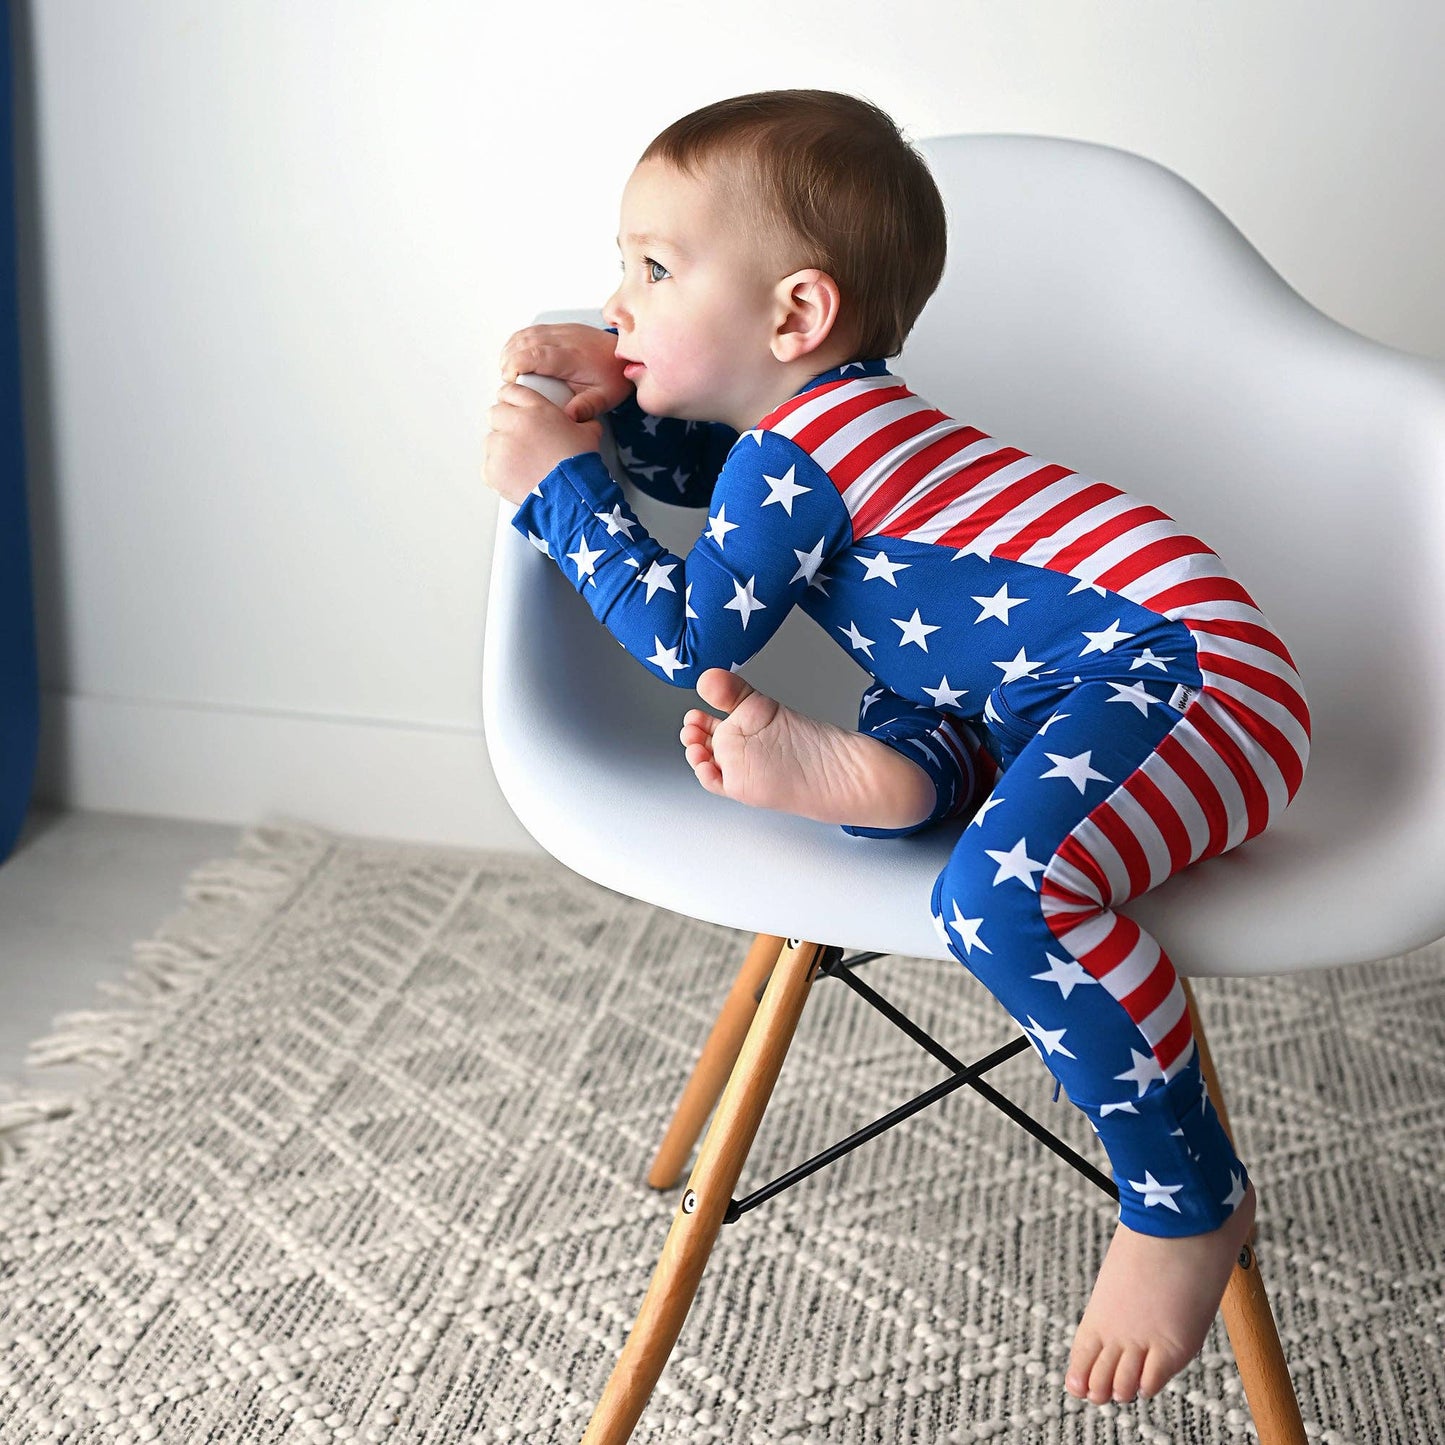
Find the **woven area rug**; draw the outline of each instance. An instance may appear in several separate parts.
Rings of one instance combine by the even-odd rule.
[[[235,858],[202,867],[107,1009],[61,1020],[34,1060],[101,1067],[86,1094],[0,1098],[0,1441],[576,1442],[630,1325],[680,1196],[649,1191],[643,1172],[750,939],[615,895],[546,858],[354,841],[279,818],[245,833]],[[1253,1437],[1221,1321],[1201,1354],[1153,1400],[1095,1408],[1062,1388],[1070,1340],[1114,1226],[1113,1202],[966,1088],[724,1229],[677,1347],[634,1439],[780,1445],[992,1441],[1187,1444]],[[1440,944],[1407,957],[1300,978],[1196,981],[1235,1134],[1260,1193],[1258,1253],[1311,1439],[1332,1444],[1439,1439],[1445,1306],[1445,971]],[[749,1190],[939,1080],[943,1069],[838,982],[819,980],[741,1182]],[[959,1055],[976,1059],[1019,1033],[998,1004],[959,966],[896,957],[867,965],[865,977]],[[1102,1149],[1029,1050],[988,1077],[1102,1167]]]

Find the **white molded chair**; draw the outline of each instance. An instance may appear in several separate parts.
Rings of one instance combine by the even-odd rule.
[[[1312,753],[1300,795],[1271,831],[1173,878],[1123,909],[1161,940],[1182,975],[1241,976],[1299,971],[1396,956],[1445,934],[1445,695],[1445,366],[1364,339],[1299,298],[1207,197],[1159,163],[1107,146],[1053,137],[961,134],[920,141],[949,207],[949,258],[943,281],[890,369],[936,406],[1012,444],[1135,492],[1211,543],[1285,639],[1302,674],[1313,717]],[[572,870],[629,897],[757,935],[649,1177],[656,1188],[673,1185],[731,1073],[631,1336],[585,1437],[596,1444],[628,1440],[680,1329],[814,976],[847,947],[951,962],[930,920],[929,894],[964,822],[893,840],[856,839],[829,825],[744,807],[698,786],[676,736],[695,694],[652,677],[598,623],[555,566],[509,525],[513,507],[500,503],[485,639],[484,718],[490,758],[506,800],[540,845]],[[1305,1436],[1251,1248],[1246,1247],[1221,1307],[1262,1443],[1299,1445]],[[797,612],[742,673],[793,707],[853,729],[866,674]],[[644,526],[682,555],[706,523],[702,511],[662,505],[623,484]],[[1197,1012],[1193,1014],[1212,1100],[1224,1104]],[[598,311],[565,311],[537,318],[602,323]]]

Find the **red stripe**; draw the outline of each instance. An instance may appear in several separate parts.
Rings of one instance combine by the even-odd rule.
[[[1263,786],[1253,768],[1237,744],[1209,714],[1203,707],[1192,712],[1191,719],[1203,739],[1224,762],[1240,787],[1246,806],[1247,823],[1246,838],[1253,837],[1266,826],[1268,819],[1268,799]],[[1213,693],[1206,685],[1205,693]]]
[[[1141,768],[1124,781],[1123,787],[1141,806],[1159,830],[1169,851],[1171,872],[1182,870],[1191,860],[1192,845],[1185,825],[1168,797]]]
[[[1172,967],[1160,952],[1160,957],[1145,979],[1121,1000],[1126,1010],[1135,1022],[1141,1024],[1168,996],[1174,985],[1175,979]]]
[[[1041,893],[1042,897],[1055,899],[1071,907],[1067,926],[1072,927],[1084,921],[1074,909],[1086,907],[1094,912],[1100,911],[1100,905],[1097,899],[1087,897],[1045,877],[1042,881]]]
[[[1227,837],[1229,822],[1227,810],[1216,786],[1202,766],[1171,733],[1162,740],[1155,751],[1173,770],[1200,806],[1208,825],[1208,842],[1200,858],[1213,856],[1224,848]]]
[[[1211,670],[1217,674],[1238,681],[1271,698],[1287,709],[1300,725],[1308,738],[1310,730],[1310,716],[1303,698],[1289,683],[1270,672],[1251,663],[1223,654],[1197,651],[1196,661],[1202,671]]]
[[[828,470],[840,490],[850,484],[869,467],[900,444],[941,421],[950,420],[942,413],[935,410],[925,410],[900,417],[877,430],[864,439]]]
[[[940,545],[965,546],[999,520],[1062,477],[1070,474],[1069,469],[1055,464],[1049,464],[1007,486],[990,502],[957,523],[938,539]]]
[[[1259,610],[1251,595],[1234,579],[1226,577],[1209,577],[1192,579],[1169,587],[1143,601],[1141,605],[1158,612],[1165,612],[1198,604],[1219,601],[1233,601],[1240,602]]]
[[[1031,548],[1094,507],[1122,493],[1120,489],[1101,482],[1095,482],[1050,508],[1010,540],[994,550],[994,555],[1009,560],[1016,560]]]
[[[1293,799],[1302,781],[1304,764],[1290,739],[1277,727],[1243,704],[1231,699],[1217,688],[1212,688],[1213,696],[1227,707],[1231,716],[1274,761],[1286,785],[1287,800]]]
[[[1187,1049],[1192,1038],[1192,1022],[1187,1006],[1175,1024],[1154,1048],[1155,1056],[1163,1069],[1167,1070]]]
[[[811,453],[855,418],[890,402],[911,394],[906,386],[875,388],[838,402],[807,423],[793,438],[799,447]]]
[[[858,378],[844,378],[813,388],[794,397],[783,403],[758,422],[756,430],[768,430],[802,407],[813,402],[819,397],[837,390],[842,387],[853,384]]]
[[[871,533],[893,509],[916,483],[952,456],[981,440],[988,440],[987,435],[970,427],[963,427],[958,431],[944,435],[905,461],[874,490],[853,516],[854,540]],[[950,478],[940,478],[937,485],[944,486]]]
[[[1076,869],[1096,887],[1098,896],[1096,901],[1103,903],[1109,899],[1111,891],[1107,877],[1096,861],[1073,835],[1065,838],[1057,850],[1057,855]]]
[[[1264,650],[1270,651],[1298,673],[1298,669],[1283,641],[1267,628],[1251,622],[1228,619],[1206,619],[1190,618],[1185,621],[1191,632],[1224,636],[1251,644]]]
[[[1133,920],[1122,914],[1110,914],[1113,925],[1108,935],[1098,944],[1078,957],[1079,961],[1091,975],[1100,981],[1128,955],[1136,945],[1142,930]]]
[[[1088,820],[1096,825],[1118,852],[1129,876],[1129,898],[1147,891],[1150,883],[1150,870],[1147,857],[1132,832],[1106,801],[1098,805],[1089,816]],[[1118,903],[1126,900],[1115,897],[1110,899],[1110,903]]]
[[[1101,524],[1085,534],[1050,558],[1043,564],[1052,570],[1070,571],[1073,566],[1086,560],[1102,548],[1125,533],[1153,521],[1171,519],[1156,507],[1141,504]]]
[[[1097,584],[1116,591],[1161,566],[1180,557],[1196,555],[1214,556],[1212,549],[1194,536],[1180,535],[1161,539],[1142,548],[1113,566],[1094,580]]]
[[[1005,447],[969,463],[942,479],[900,517],[890,524],[889,535],[902,536],[932,520],[935,516],[973,487],[981,483],[995,472],[1026,455],[1015,448]]]

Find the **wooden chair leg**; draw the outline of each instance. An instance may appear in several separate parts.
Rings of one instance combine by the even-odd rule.
[[[671,1188],[682,1178],[691,1154],[735,1064],[758,1006],[758,992],[777,962],[785,941],[782,937],[757,934],[705,1044],[648,1173],[647,1184],[658,1190]]]
[[[1256,1231],[1253,1227],[1235,1265],[1221,1302],[1221,1309],[1249,1407],[1262,1445],[1306,1445],[1306,1437],[1297,1400],[1259,1269],[1254,1247]],[[1226,1133],[1233,1142],[1222,1091],[1211,1058],[1201,1018],[1188,979],[1180,975],[1212,1104],[1217,1108]]]
[[[680,1332],[803,1009],[825,946],[791,939],[782,950],[731,1073],[682,1198],[639,1313],[583,1437],[582,1445],[622,1445],[630,1439]]]

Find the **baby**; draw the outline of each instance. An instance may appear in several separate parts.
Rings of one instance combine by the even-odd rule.
[[[879,108],[849,95],[799,89],[734,97],[685,116],[649,144],[626,185],[621,207],[622,281],[602,311],[609,328],[533,325],[508,340],[483,463],[485,482],[518,507],[512,522],[557,566],[636,660],[725,714],[687,710],[679,739],[702,787],[737,801],[838,824],[857,837],[901,837],[945,819],[970,817],[933,889],[933,922],[952,954],[999,998],[1103,1142],[1119,1192],[1119,1222],[1073,1342],[1065,1388],[1096,1403],[1153,1395],[1200,1350],[1255,1212],[1255,1191],[1208,1098],[1184,994],[1168,956],[1116,906],[1269,827],[1297,793],[1309,749],[1309,715],[1291,655],[1218,556],[1157,509],[1108,484],[1024,452],[934,408],[887,368],[943,273],[945,210],[926,163]],[[855,733],[795,713],[735,675],[798,605],[871,675]],[[685,558],[668,552],[642,528],[596,450],[605,412],[630,478],[649,495],[708,509],[708,525]],[[575,393],[564,409],[514,382],[527,371],[563,378]]]

